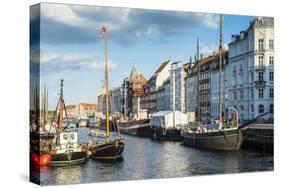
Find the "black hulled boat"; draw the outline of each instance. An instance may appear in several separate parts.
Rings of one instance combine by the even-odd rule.
[[[208,149],[231,150],[237,150],[241,147],[243,140],[242,132],[239,126],[238,111],[234,108],[228,108],[227,113],[227,117],[232,117],[225,121],[224,116],[222,110],[222,86],[221,82],[222,56],[222,15],[220,15],[220,35],[219,58],[219,121],[218,128],[212,129],[208,129],[208,127],[200,122],[197,122],[197,126],[196,129],[192,129],[189,127],[182,129],[182,135],[184,140],[184,144],[191,147],[195,147]],[[198,60],[197,64],[198,68],[198,76],[200,73],[200,63]],[[198,105],[200,100],[198,96]],[[198,86],[199,89],[199,83]]]
[[[101,36],[103,37],[104,41],[104,45],[105,51],[104,49],[105,56],[104,60],[105,68],[105,90],[106,112],[106,132],[104,137],[99,137],[98,139],[96,138],[100,135],[98,134],[93,134],[90,141],[89,146],[89,151],[91,154],[91,158],[99,160],[113,160],[121,158],[124,148],[124,141],[119,134],[118,127],[116,126],[117,131],[116,132],[116,136],[115,138],[110,135],[110,127],[109,106],[109,100],[108,77],[109,79],[108,72],[107,51],[107,30],[104,26],[101,30]]]
[[[58,121],[58,123],[56,124],[53,119],[51,126],[52,125],[58,125],[57,129],[56,130],[56,137],[55,142],[52,146],[50,153],[52,157],[51,161],[51,165],[59,166],[66,165],[71,165],[79,163],[82,163],[86,161],[87,153],[87,147],[84,146],[79,143],[78,138],[78,134],[76,130],[69,128],[69,123],[66,111],[63,94],[63,80],[61,80],[61,88],[60,97],[55,111],[54,118],[56,118],[56,115],[59,108]],[[63,112],[65,112],[65,114],[67,122],[65,126],[63,128]]]

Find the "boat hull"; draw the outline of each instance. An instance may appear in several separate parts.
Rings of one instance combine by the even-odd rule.
[[[241,131],[242,130],[236,129],[233,130],[225,130],[213,132],[200,133],[190,132],[192,133],[187,132],[183,133],[183,140],[185,145],[191,147],[195,147],[208,149],[227,150],[239,150],[243,141],[243,137]]]
[[[99,160],[113,160],[121,158],[124,150],[124,143],[122,139],[118,139],[118,140],[111,141],[108,143],[98,144],[94,146],[90,147],[90,151],[92,152],[91,157],[91,158]]]
[[[86,161],[86,152],[82,151],[75,151],[73,152],[68,152],[56,154],[52,154],[52,158],[51,163],[52,166],[57,166],[72,165],[82,163]]]
[[[179,129],[173,128],[164,129],[162,128],[153,128],[153,136],[152,138],[157,140],[168,141],[181,141],[183,140],[183,136],[182,138],[181,133]]]
[[[149,124],[149,119],[144,119],[146,120],[141,120],[128,122],[124,122],[118,123],[118,128],[121,133],[131,135],[145,137],[151,137],[153,135],[153,131]]]

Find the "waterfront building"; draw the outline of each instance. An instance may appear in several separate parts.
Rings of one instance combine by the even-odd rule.
[[[126,87],[127,87],[126,92],[127,90],[126,97],[126,106],[127,104],[126,110],[129,117],[134,117],[139,113],[140,105],[140,97],[138,94],[142,95],[143,91],[143,86],[147,84],[147,80],[143,74],[138,72],[135,66],[136,65],[134,65],[131,72],[129,79],[128,79]]]
[[[80,118],[84,117],[88,117],[90,115],[94,115],[95,112],[96,114],[97,110],[97,106],[96,104],[88,103],[79,103],[78,106],[78,114]]]
[[[233,106],[238,110],[241,121],[249,120],[265,112],[273,112],[274,84],[274,27],[273,18],[263,17],[257,17],[252,21],[250,22],[249,26],[245,31],[241,31],[240,34],[233,35],[230,43],[229,44],[229,63],[227,77],[228,82],[227,89],[229,94],[227,106]],[[260,119],[263,121],[273,122],[273,113],[271,113]]]
[[[67,105],[66,108],[66,112],[69,118],[77,118],[78,116],[78,106],[76,105],[70,104],[72,105]]]
[[[170,105],[170,78],[168,78],[168,79],[164,81],[162,85],[157,89],[157,95],[156,99],[157,103],[156,107],[157,111],[169,111],[171,110]]]
[[[66,108],[66,112],[68,117],[71,118],[76,118],[74,119],[81,118],[85,118],[89,116],[90,115],[92,115],[97,112],[97,106],[96,104],[88,103],[80,103],[76,105],[75,104],[67,105]]]
[[[122,113],[123,104],[122,103],[123,97],[124,99],[123,94],[122,87],[118,87],[114,88],[110,90],[110,95],[111,93],[110,99],[112,102],[110,108],[112,113]]]
[[[203,122],[207,123],[218,119],[219,115],[219,52],[214,52],[211,56],[205,57],[201,56],[198,62],[195,57],[195,63],[192,63],[192,59],[190,57],[190,62],[184,65],[185,67],[185,71],[187,74],[185,80],[185,90],[186,98],[185,96],[186,107],[186,111],[189,118],[188,119],[192,121],[196,119]],[[224,50],[223,53],[223,60],[221,76],[221,80],[222,94],[221,93],[222,100],[222,104],[223,110],[225,105],[225,92],[224,87],[225,81],[224,64],[228,64],[228,51]],[[200,71],[198,72],[198,66]]]
[[[173,110],[180,111],[184,113],[185,113],[185,78],[186,74],[184,70],[184,67],[180,64],[179,60],[178,62],[174,62],[171,64],[170,71],[170,95],[170,109]],[[174,105],[174,109],[173,107]]]
[[[189,123],[195,121],[196,115],[197,117],[198,99],[198,94],[197,96],[198,91],[197,80],[198,82],[197,74],[197,70],[195,62],[192,62],[192,60],[190,57],[190,62],[184,65],[186,74],[185,81],[185,107]]]
[[[219,68],[219,53],[216,53],[212,62],[211,66],[210,85],[210,99],[211,97],[210,104],[210,109],[211,119],[212,121],[217,120],[218,122],[219,118],[219,89],[220,91],[219,84],[219,73],[220,75]],[[221,79],[221,91],[222,107],[223,113],[225,110],[226,98],[227,92],[226,94],[225,86],[227,82],[226,77],[226,67],[228,64],[228,51],[224,50],[222,56],[223,56],[222,60]]]
[[[144,85],[143,90],[143,94],[140,100],[140,107],[143,109],[147,109],[147,111],[149,114],[153,113],[157,111],[157,89],[169,78],[170,74],[170,68],[172,63],[173,63],[171,59],[166,59],[153,74],[149,80],[148,80],[146,85]]]

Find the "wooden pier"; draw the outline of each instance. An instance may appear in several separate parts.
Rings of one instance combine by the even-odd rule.
[[[274,124],[268,124],[257,123],[250,125],[246,128],[242,130],[243,135],[244,139],[242,147],[244,148],[262,151],[267,152],[273,152],[274,147],[273,143],[274,137]]]

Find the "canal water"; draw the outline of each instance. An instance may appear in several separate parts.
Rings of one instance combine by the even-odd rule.
[[[220,174],[246,172],[269,171],[273,170],[273,155],[268,153],[263,153],[252,151],[241,150],[232,152],[207,150],[186,147],[179,142],[155,141],[149,138],[143,138],[126,135],[123,135],[125,140],[125,148],[122,160],[114,162],[103,162],[90,160],[81,165],[77,165],[64,167],[45,167],[40,169],[40,176],[38,176],[39,168],[34,166],[31,175],[40,180],[43,185],[64,184],[85,183],[130,180],[136,180],[158,178],[185,177],[192,176],[214,174]],[[79,133],[80,141],[85,142],[87,139],[88,128],[80,128]]]

